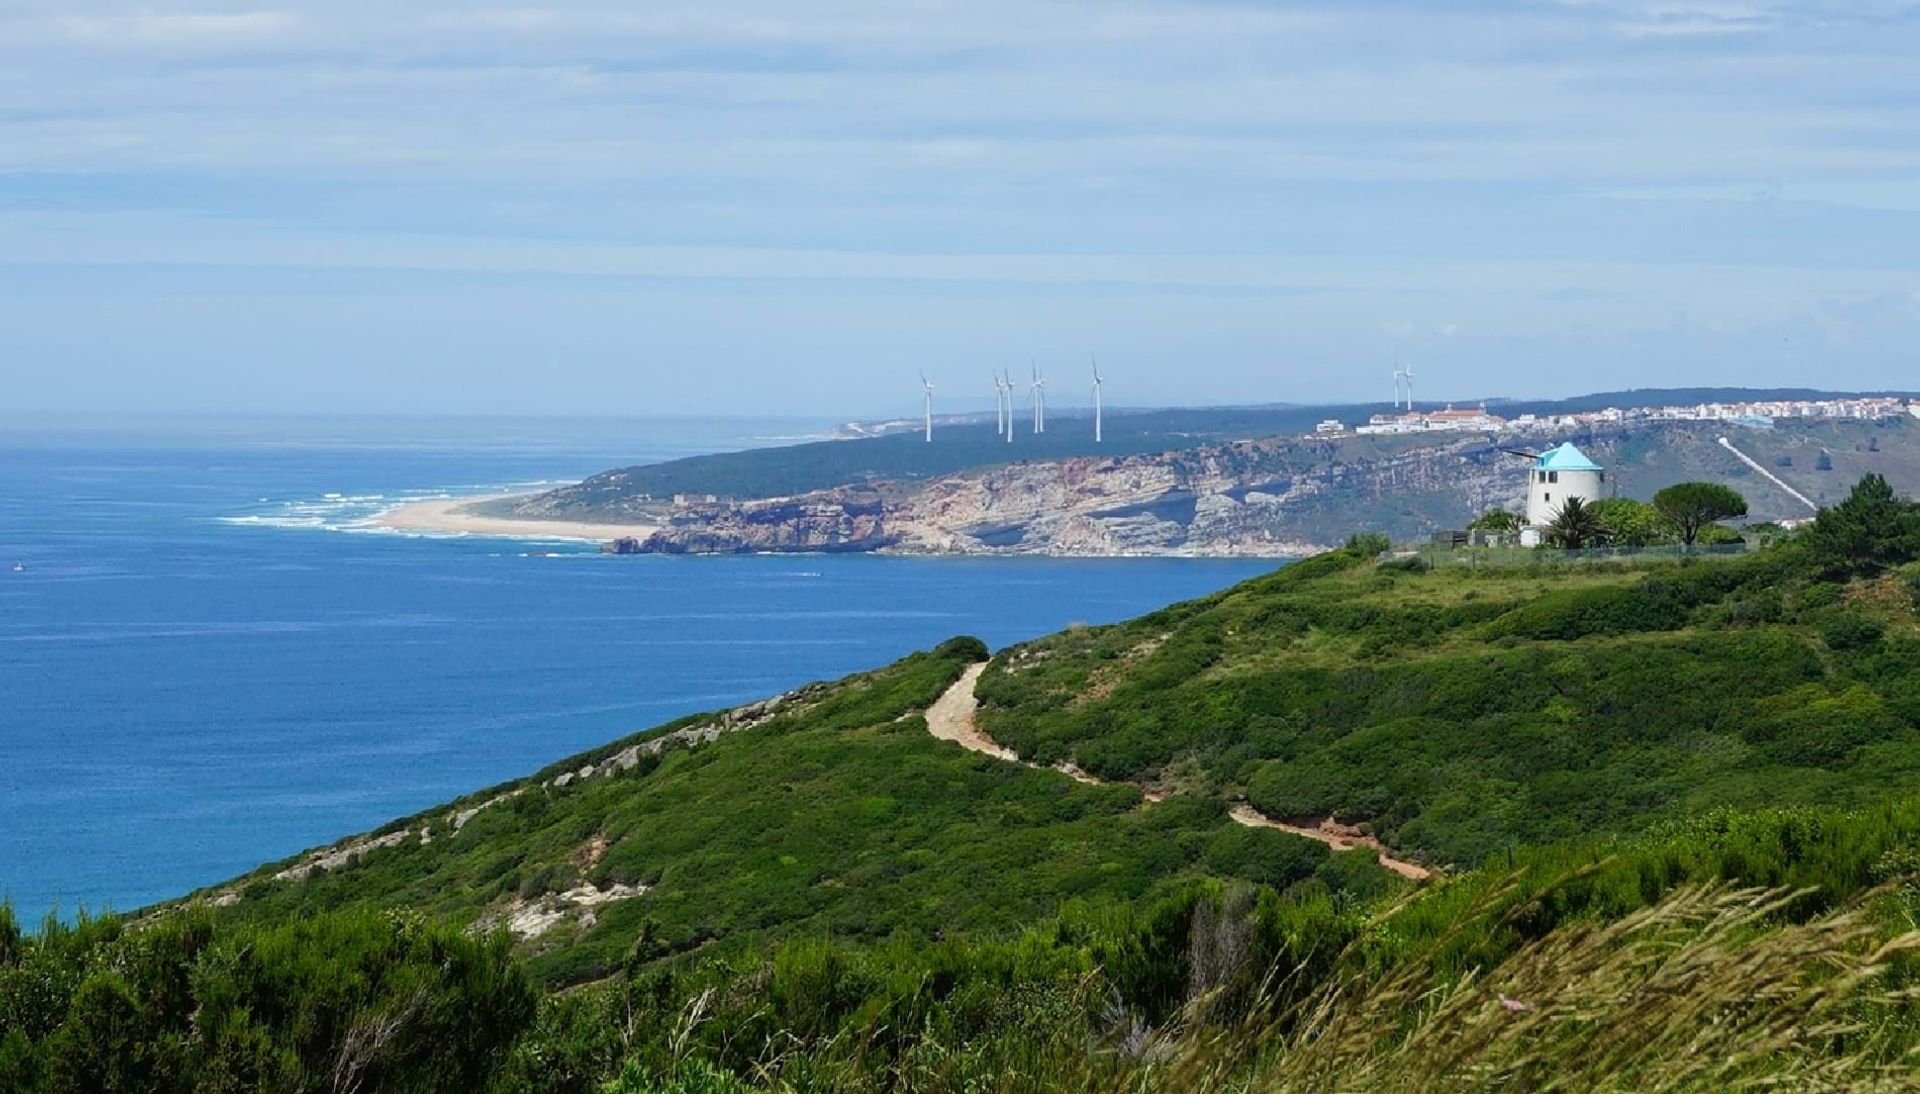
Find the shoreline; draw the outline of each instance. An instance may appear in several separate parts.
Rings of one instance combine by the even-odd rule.
[[[590,542],[603,545],[624,537],[644,540],[663,527],[657,524],[624,524],[512,518],[475,513],[470,508],[483,503],[528,496],[538,491],[514,491],[410,501],[353,522],[348,529],[388,531],[420,536],[462,537],[467,536],[543,541]],[[1237,561],[1252,559],[1294,560],[1315,553],[1300,543],[1261,545],[1265,549],[1249,549],[1246,545],[1111,552],[1084,550],[936,550],[895,546],[859,552],[800,551],[695,552],[699,554],[752,554],[805,556],[838,553],[869,554],[878,557],[968,559],[1007,558],[1049,558],[1065,560],[1174,559]]]
[[[623,537],[645,538],[658,530],[658,525],[612,524],[556,520],[531,520],[474,514],[469,507],[482,503],[527,495],[527,491],[415,501],[403,504],[357,522],[358,526],[419,534],[484,536],[540,540],[574,540],[604,543]]]

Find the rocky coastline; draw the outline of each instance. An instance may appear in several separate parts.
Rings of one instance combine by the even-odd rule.
[[[1356,438],[1276,438],[1205,445],[1166,453],[1008,463],[908,482],[867,482],[781,498],[680,500],[648,509],[650,529],[613,538],[603,549],[618,554],[857,553],[959,555],[1297,557],[1335,546],[1356,529],[1378,530],[1405,540],[1460,526],[1485,509],[1523,505],[1525,462],[1483,436],[1465,434],[1385,444]],[[1619,473],[1612,480],[1625,495],[1637,496],[1688,477],[1734,482],[1749,495],[1755,520],[1804,515],[1804,506],[1761,479],[1715,443],[1723,427],[1707,422],[1588,429],[1571,438]],[[1867,437],[1866,426],[1743,433],[1742,443],[1779,467],[1812,466],[1821,451],[1844,463],[1899,474],[1904,462],[1920,468],[1919,432],[1900,425]],[[570,511],[565,490],[534,499],[530,514]],[[1807,489],[1824,490],[1822,479],[1794,471]],[[1839,440],[1855,451],[1844,456],[1835,446]]]

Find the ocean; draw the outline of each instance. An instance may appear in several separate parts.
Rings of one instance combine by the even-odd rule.
[[[723,707],[883,663],[957,634],[976,634],[996,647],[1078,623],[1119,620],[1265,572],[1274,562],[1190,560],[905,559],[855,556],[610,557],[589,543],[407,535],[353,529],[353,522],[408,499],[566,482],[609,467],[806,436],[809,423],[752,420],[486,421],[288,419],[0,424],[0,894],[23,920],[141,907],[536,768],[584,748],[695,711]]]

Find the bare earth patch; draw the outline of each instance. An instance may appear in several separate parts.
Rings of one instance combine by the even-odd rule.
[[[582,927],[591,927],[594,922],[593,908],[612,902],[640,896],[649,890],[642,884],[615,884],[603,890],[588,884],[559,893],[552,893],[528,902],[517,902],[502,913],[482,920],[476,927],[485,930],[503,922],[517,940],[524,942],[538,937],[577,916]]]
[[[969,750],[1013,762],[1019,761],[1016,753],[997,744],[976,726],[977,701],[975,686],[986,666],[980,662],[969,667],[958,681],[927,710],[925,715],[931,734],[937,738],[956,742]]]

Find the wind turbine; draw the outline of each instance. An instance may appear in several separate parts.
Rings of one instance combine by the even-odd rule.
[[[1030,387],[1030,399],[1033,409],[1033,430],[1035,434],[1045,433],[1045,414],[1044,399],[1045,381],[1037,367],[1037,363],[1032,365],[1032,379]]]
[[[925,439],[927,443],[931,443],[933,439],[933,426],[932,411],[934,386],[927,379],[923,371],[919,374],[924,388],[924,405]]]
[[[1402,402],[1402,393],[1406,378],[1406,374],[1397,365],[1393,373],[1394,389],[1393,406],[1396,410],[1400,409]]]
[[[1102,387],[1103,381],[1097,365],[1097,360],[1090,355],[1094,377],[1093,388],[1095,417],[1094,424],[1094,439],[1097,445],[1102,442]]]
[[[1014,415],[1015,411],[1013,393],[1015,386],[1011,379],[1010,369],[1004,369],[1004,377],[996,377],[996,384],[1000,389],[1005,407],[1005,426],[1004,431],[1006,442],[1012,444],[1014,437]]]
[[[992,373],[992,378],[996,393],[996,436],[1002,436],[1007,432],[1006,393],[1002,386],[1000,375],[997,371]]]
[[[1401,374],[1405,382],[1406,400],[1406,409],[1410,414],[1414,409],[1413,386],[1414,373],[1412,367],[1408,364]]]

